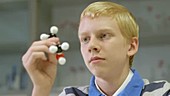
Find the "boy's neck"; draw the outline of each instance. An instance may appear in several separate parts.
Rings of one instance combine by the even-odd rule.
[[[127,77],[129,73],[129,70],[127,70],[123,72],[118,76],[120,77],[115,78],[111,78],[111,77],[107,80],[100,78],[96,77],[96,79],[95,79],[98,86],[102,92],[108,96],[112,96],[120,87],[123,83]]]

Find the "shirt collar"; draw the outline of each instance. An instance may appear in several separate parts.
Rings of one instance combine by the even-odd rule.
[[[141,92],[144,86],[144,82],[137,71],[134,69],[132,69],[132,71],[134,74],[134,75],[129,83],[125,88],[118,96],[140,96],[141,94]]]
[[[124,89],[130,81],[133,76],[133,72],[130,70],[128,75],[123,83],[118,89],[112,96],[117,96],[123,89],[124,91]],[[95,79],[95,85],[96,87],[100,92],[101,93],[106,96],[107,95],[103,93],[101,89],[100,91],[99,85],[98,87],[97,83]]]
[[[120,88],[122,87],[118,88],[121,90],[117,92],[119,93],[117,93],[112,96],[140,96],[140,94],[144,85],[144,83],[142,79],[139,75],[135,69],[132,69],[133,77],[132,75],[131,80],[130,77],[129,77],[125,78],[127,79],[127,82],[125,79],[126,83],[121,85],[124,87]],[[95,84],[95,76],[92,76],[91,80],[90,80],[89,95],[90,96],[105,96],[103,93],[98,90]],[[126,78],[129,78],[130,79],[128,79]],[[131,74],[130,72],[129,74]]]

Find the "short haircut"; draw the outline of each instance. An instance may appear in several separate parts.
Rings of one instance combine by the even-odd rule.
[[[101,1],[99,2],[95,2],[86,7],[83,11],[80,18],[80,22],[83,17],[90,16],[92,18],[96,18],[102,16],[110,17],[116,21],[118,25],[121,32],[122,36],[126,39],[127,43],[130,43],[132,38],[135,37],[139,38],[139,27],[136,21],[134,16],[132,14],[127,8],[123,6],[112,2],[106,1]],[[131,56],[129,59],[129,63],[131,67],[132,65],[132,64],[134,56]]]

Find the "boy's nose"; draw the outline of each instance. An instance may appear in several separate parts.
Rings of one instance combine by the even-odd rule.
[[[96,40],[91,40],[89,43],[89,49],[88,50],[91,54],[91,52],[96,53],[98,53],[100,50],[100,46],[98,41]]]

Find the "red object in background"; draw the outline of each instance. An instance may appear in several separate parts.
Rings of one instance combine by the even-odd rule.
[[[57,61],[60,57],[64,57],[64,54],[62,53],[58,53],[57,55],[56,53],[56,57]]]

